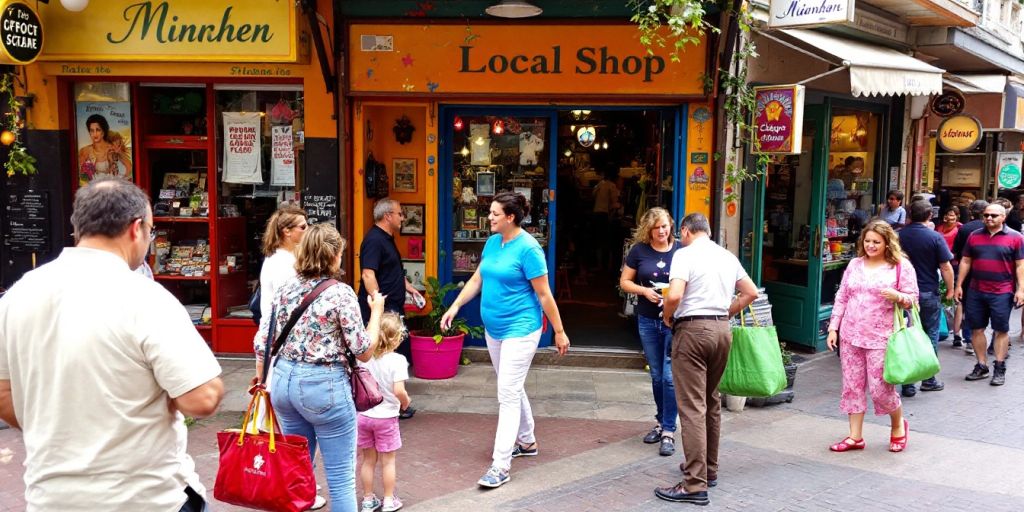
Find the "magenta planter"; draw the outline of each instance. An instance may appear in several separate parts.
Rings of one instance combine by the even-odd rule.
[[[413,374],[417,378],[437,380],[451,378],[457,374],[465,334],[443,338],[440,344],[436,344],[433,337],[410,334],[410,347],[412,356]]]

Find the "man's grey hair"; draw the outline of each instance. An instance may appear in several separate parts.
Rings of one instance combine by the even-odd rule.
[[[399,204],[395,199],[385,198],[378,201],[373,208],[373,217],[375,222],[381,221],[391,210],[391,209]]]
[[[149,199],[145,192],[132,183],[116,177],[99,177],[86,186],[78,189],[75,195],[71,220],[76,240],[85,237],[93,236],[118,237],[137,219],[145,219],[149,205]]]
[[[681,228],[685,228],[691,232],[702,232],[710,236],[711,234],[711,228],[708,220],[702,213],[691,213],[684,217],[680,225]]]
[[[969,210],[973,218],[980,218],[985,209],[989,204],[988,202],[982,199],[977,199],[972,202],[969,207]]]

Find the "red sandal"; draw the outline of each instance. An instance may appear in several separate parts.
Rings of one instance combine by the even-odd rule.
[[[846,437],[841,441],[830,446],[829,449],[834,452],[842,452],[854,450],[862,450],[866,447],[865,439],[855,440],[850,437]]]
[[[904,435],[901,437],[890,436],[890,444],[889,451],[896,453],[904,451],[907,445],[909,433],[909,425],[906,419],[903,420],[904,431]]]

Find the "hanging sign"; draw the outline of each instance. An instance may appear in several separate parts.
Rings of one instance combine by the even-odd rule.
[[[797,154],[801,152],[804,93],[804,85],[786,85],[784,86],[775,86],[755,87],[755,110],[754,117],[756,146],[753,153],[776,154]]]
[[[855,21],[855,0],[770,0],[768,28],[789,28],[801,26],[818,25],[840,23],[851,23]]]
[[[223,173],[223,182],[228,183],[251,184],[262,184],[262,155],[260,135],[260,129],[261,117],[259,112],[223,112],[224,134],[224,151],[225,157]]]
[[[997,165],[998,169],[997,178],[1000,188],[1016,188],[1021,185],[1022,177],[1022,166],[1024,166],[1024,153],[1020,152],[999,152],[997,155]]]
[[[271,186],[295,186],[295,157],[291,125],[272,126],[271,155],[272,153]]]
[[[0,47],[2,51],[0,58],[0,64],[27,64],[33,62],[40,54],[43,44],[43,30],[40,18],[32,8],[19,1],[12,1],[4,5],[0,14]]]
[[[982,126],[979,120],[972,115],[960,114],[948,118],[941,123],[937,132],[937,141],[940,147],[947,152],[960,153],[974,149],[980,141],[982,136]]]

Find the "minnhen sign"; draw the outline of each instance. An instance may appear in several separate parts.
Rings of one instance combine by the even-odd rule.
[[[788,28],[802,26],[854,22],[855,0],[770,0],[768,28]]]

